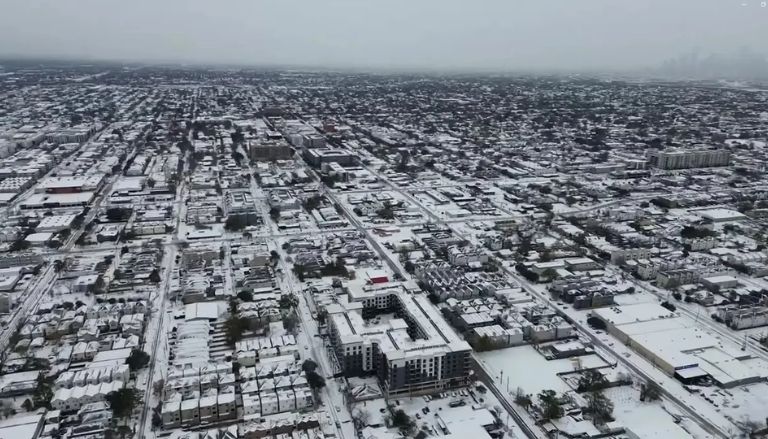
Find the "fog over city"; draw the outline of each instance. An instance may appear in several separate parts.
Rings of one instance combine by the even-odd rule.
[[[138,1],[86,0],[1,0],[0,5],[0,56],[14,56],[98,60],[117,60],[347,68],[457,70],[569,70],[574,71],[633,70],[657,67],[667,60],[696,53],[705,58],[713,54],[752,58],[750,70],[763,68],[768,45],[768,10],[755,0],[585,0],[576,1],[554,0],[533,1],[503,0],[470,1],[462,0],[319,1],[299,0],[237,0],[218,2],[195,0]]]
[[[0,439],[752,439],[768,437],[768,0],[0,0]]]

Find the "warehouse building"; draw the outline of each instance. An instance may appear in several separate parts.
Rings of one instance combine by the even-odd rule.
[[[593,311],[592,315],[606,323],[606,329],[623,343],[632,348],[655,366],[684,383],[690,384],[709,378],[722,387],[727,388],[765,380],[765,372],[752,367],[749,353],[731,348],[695,325],[693,321],[682,317],[653,302],[641,304],[604,308]]]
[[[88,191],[97,191],[103,183],[105,178],[105,174],[99,173],[85,176],[70,176],[48,177],[39,182],[35,188],[35,192],[54,193],[76,193]]]

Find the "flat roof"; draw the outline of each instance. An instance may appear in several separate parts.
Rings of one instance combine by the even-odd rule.
[[[478,435],[482,433],[487,434],[486,430],[482,427],[489,425],[493,425],[497,420],[490,411],[486,408],[475,410],[470,405],[460,406],[461,407],[450,408],[436,413],[445,424],[453,437],[460,438],[483,437]]]
[[[127,191],[138,191],[142,189],[144,184],[145,178],[140,176],[138,177],[123,177],[119,179],[113,184],[112,188],[112,192]]]
[[[539,269],[554,268],[561,268],[565,266],[565,262],[562,260],[554,260],[556,261],[544,262],[538,262],[534,263],[534,267]]]
[[[43,217],[39,224],[38,224],[37,228],[58,227],[69,227],[76,217],[77,215],[69,214],[67,215],[57,215],[47,216]]]
[[[61,204],[65,205],[80,204],[86,204],[90,202],[94,196],[94,192],[88,191],[84,192],[60,194],[56,194],[36,193],[31,195],[22,202],[22,206],[34,207],[39,206],[43,206],[47,204]]]
[[[132,348],[125,348],[113,350],[101,351],[97,353],[92,361],[95,362],[115,360],[123,360],[127,359],[130,355]]]
[[[618,326],[620,331],[629,336],[645,334],[656,332],[672,331],[679,329],[686,328],[690,326],[687,321],[680,318],[665,318],[667,319],[649,320],[626,323]]]
[[[37,435],[38,430],[41,425],[43,418],[43,414],[33,414],[31,415],[16,416],[0,421],[0,438],[29,439],[34,439]]]
[[[194,230],[187,232],[186,238],[191,239],[197,239],[212,238],[219,237],[222,235],[220,231],[217,231],[213,229],[203,229],[199,230]]]
[[[733,276],[729,275],[721,275],[717,276],[713,276],[702,279],[704,280],[711,283],[716,283],[731,282],[738,281],[738,279]]]
[[[708,219],[715,220],[733,220],[746,218],[745,215],[735,210],[720,208],[716,208],[696,212],[701,216]]]
[[[670,318],[676,316],[675,312],[670,311],[656,303],[640,303],[640,304],[617,306],[597,309],[592,311],[598,318],[617,326],[623,324],[658,320],[664,318]]]
[[[694,378],[703,377],[708,375],[708,373],[697,366],[687,368],[679,369],[674,372],[684,379],[689,379]]]
[[[25,238],[25,241],[33,243],[41,243],[49,241],[53,237],[53,233],[49,232],[40,232],[38,233],[33,233],[29,235]]]
[[[18,193],[5,192],[1,192],[3,193],[0,193],[0,204],[5,203],[7,203],[11,201],[15,198],[17,197]]]
[[[351,302],[344,304],[334,304],[328,307],[329,319],[337,330],[342,343],[358,343],[372,339],[378,340],[380,350],[390,360],[415,356],[433,355],[438,352],[453,352],[471,349],[467,342],[459,338],[424,295],[408,295],[403,288],[392,287],[380,290],[384,294],[396,295],[400,302],[403,313],[408,314],[422,332],[422,338],[414,339],[408,334],[406,320],[396,318],[374,325],[363,320],[361,312],[363,306],[361,302]]]
[[[104,178],[105,174],[91,174],[93,175],[69,176],[47,177],[38,183],[37,187],[43,189],[69,188],[73,187],[92,186],[97,186]]]
[[[40,375],[40,371],[36,370],[32,371],[21,372],[6,374],[0,376],[0,389],[12,384],[31,381],[36,381],[39,375]]]
[[[219,318],[219,309],[218,302],[202,302],[200,303],[193,303],[185,305],[185,320],[202,319],[207,319],[211,320]]]
[[[388,273],[384,270],[380,269],[370,269],[372,270],[367,270],[366,275],[367,273],[368,278],[372,278],[389,277]]]
[[[470,313],[462,314],[461,319],[467,324],[476,324],[490,322],[495,321],[487,312],[483,311],[484,312]]]

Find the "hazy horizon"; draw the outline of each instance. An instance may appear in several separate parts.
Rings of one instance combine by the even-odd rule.
[[[47,58],[66,60],[254,66],[290,66],[332,69],[494,71],[624,71],[652,68],[694,52],[703,55],[744,53],[745,48],[763,60],[768,52],[768,8],[762,8],[759,1],[715,0],[581,0],[577,2],[564,0],[488,0],[477,3],[464,0],[377,1],[343,0],[232,0],[217,4],[200,0],[179,0],[118,2],[114,0],[40,0],[18,1],[0,0],[0,57]]]

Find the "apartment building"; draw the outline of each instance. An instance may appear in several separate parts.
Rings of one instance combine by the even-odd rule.
[[[649,164],[657,168],[665,170],[700,168],[726,166],[730,164],[730,151],[721,149],[675,149],[671,148],[661,151],[656,151],[648,153],[648,158]]]
[[[376,374],[385,392],[391,396],[418,393],[426,393],[465,384],[470,370],[470,345],[458,337],[424,295],[408,295],[400,285],[387,288],[368,289],[360,291],[350,290],[348,304],[333,304],[327,307],[330,334],[340,365],[347,376]]]

